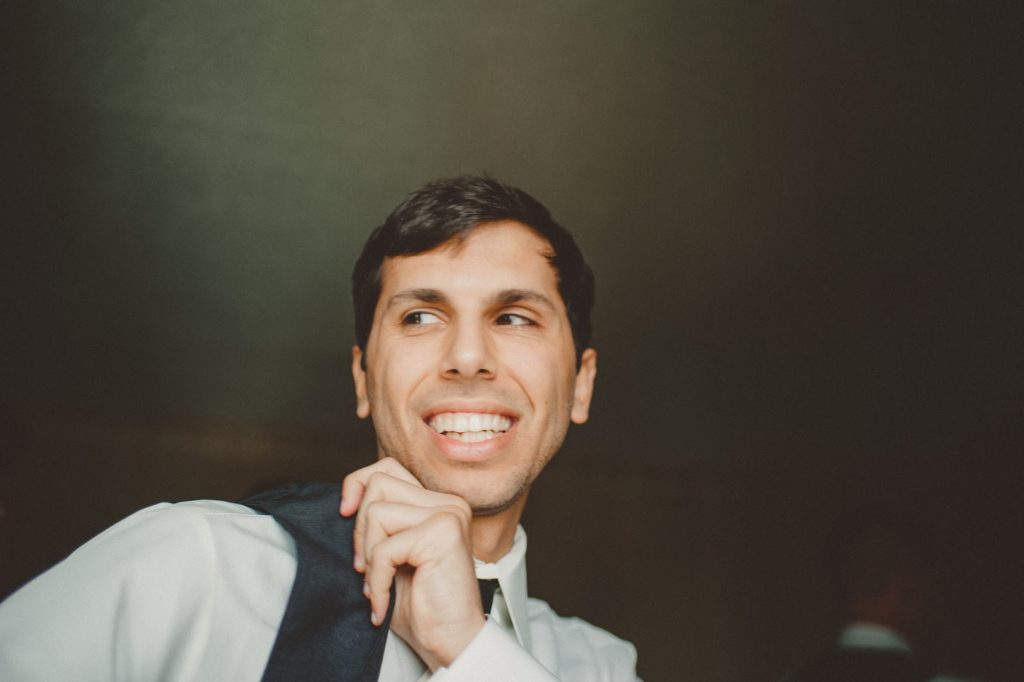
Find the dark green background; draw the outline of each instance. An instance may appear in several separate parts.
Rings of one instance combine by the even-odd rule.
[[[871,3],[547,2],[63,2],[39,0],[0,8],[3,91],[0,385],[0,594],[5,593],[116,519],[157,500],[236,496],[282,477],[336,479],[373,458],[372,431],[355,419],[348,367],[352,333],[347,278],[364,237],[409,190],[436,177],[483,170],[528,189],[576,233],[597,274],[598,391],[591,424],[576,430],[535,491],[524,523],[531,534],[531,589],[561,612],[581,615],[637,643],[646,680],[770,680],[826,643],[836,623],[820,556],[831,516],[848,505],[895,498],[931,521],[947,553],[950,607],[937,640],[948,667],[994,680],[1018,675],[1014,557],[1022,528],[1017,496],[1022,448],[1021,271],[1021,24],[1004,2]]]

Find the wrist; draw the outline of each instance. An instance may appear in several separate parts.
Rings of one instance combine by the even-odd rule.
[[[435,671],[440,667],[449,667],[480,633],[486,623],[485,617],[481,614],[474,614],[474,617],[464,623],[443,628],[436,632],[436,636],[431,643],[425,645],[425,652],[418,652],[431,671]]]

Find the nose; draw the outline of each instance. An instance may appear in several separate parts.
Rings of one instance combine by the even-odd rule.
[[[452,325],[449,332],[450,336],[442,364],[442,373],[447,378],[493,378],[496,368],[496,360],[490,340],[482,323],[467,321],[461,321]]]

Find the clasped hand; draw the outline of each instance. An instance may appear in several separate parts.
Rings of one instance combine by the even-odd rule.
[[[346,476],[342,484],[341,516],[356,515],[354,538],[354,569],[364,574],[364,593],[370,601],[373,625],[382,625],[387,612],[392,582],[396,584],[396,599],[390,628],[410,645],[431,670],[450,665],[481,629],[485,622],[475,575],[470,534],[471,509],[462,498],[425,489],[413,475],[394,459],[386,458]]]

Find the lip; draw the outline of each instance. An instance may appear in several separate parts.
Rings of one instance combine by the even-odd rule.
[[[496,414],[510,418],[515,423],[519,418],[519,414],[503,404],[492,402],[468,401],[449,401],[434,405],[421,415],[425,423],[436,415],[449,412],[478,413]]]
[[[475,402],[463,402],[447,402],[435,405],[422,415],[422,425],[427,431],[435,446],[446,458],[457,462],[474,463],[484,462],[498,457],[513,439],[519,425],[519,415],[508,407],[497,403]],[[433,416],[449,412],[496,414],[510,418],[513,423],[508,430],[488,440],[472,443],[466,443],[446,436],[433,429],[428,422]]]

